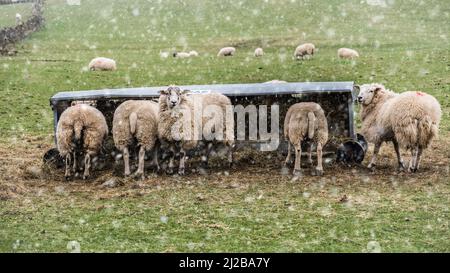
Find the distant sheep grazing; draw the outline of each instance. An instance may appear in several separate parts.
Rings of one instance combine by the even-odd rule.
[[[288,152],[285,165],[289,164],[291,160],[291,145],[294,145],[295,153],[294,175],[300,174],[301,170],[301,150],[302,142],[308,142],[308,163],[312,164],[311,148],[314,142],[317,146],[317,166],[315,170],[316,175],[323,175],[322,157],[322,152],[323,146],[328,142],[328,129],[327,120],[323,110],[319,104],[311,102],[301,102],[293,105],[289,108],[284,121],[284,135],[288,142]]]
[[[275,80],[271,80],[263,83],[267,84],[270,83],[272,84],[273,83],[287,83],[287,81],[274,79]]]
[[[21,14],[17,13],[16,13],[15,17],[16,21],[16,25],[18,25],[22,24],[22,18]]]
[[[311,43],[307,43],[299,45],[297,48],[296,48],[294,53],[294,57],[298,59],[302,59],[307,56],[308,57],[313,56],[315,52],[315,45]]]
[[[412,156],[408,170],[410,172],[415,172],[419,169],[420,158],[423,151],[438,134],[440,120],[442,115],[439,102],[431,95],[418,91],[410,91],[399,94],[392,92],[380,84],[372,83],[374,84],[365,84],[360,87],[360,92],[358,96],[358,101],[362,106],[360,114],[362,122],[362,127],[361,132],[368,141],[375,144],[373,157],[368,167],[374,169],[378,153],[383,142],[392,141],[397,157],[400,171],[405,168],[400,152],[400,147],[404,147],[411,150]]]
[[[115,111],[113,121],[113,126],[112,130],[114,142],[117,149],[123,153],[124,165],[125,170],[124,172],[125,176],[130,175],[129,152],[130,145],[134,144],[139,146],[138,168],[135,176],[145,178],[144,169],[145,152],[149,151],[153,151],[153,163],[156,164],[157,170],[159,170],[157,146],[158,134],[158,119],[159,106],[156,102],[144,100],[129,100],[119,105]],[[137,143],[133,143],[135,139]]]
[[[189,58],[191,55],[189,53],[185,52],[174,52],[173,55],[174,58]]]
[[[338,57],[344,59],[352,59],[359,58],[359,54],[356,50],[348,48],[341,48],[337,50],[338,56]]]
[[[88,66],[89,70],[94,71],[114,71],[117,69],[116,64],[116,63],[113,59],[102,57],[98,57],[91,60],[91,61]]]
[[[56,135],[57,143],[57,147],[60,154],[65,160],[65,176],[66,180],[70,179],[72,175],[71,170],[75,173],[77,170],[77,155],[84,154],[84,170],[83,179],[87,179],[90,175],[91,161],[101,150],[104,141],[108,134],[108,127],[105,118],[101,112],[95,108],[86,104],[77,104],[66,109],[62,114],[58,122]]]
[[[254,52],[254,56],[257,57],[261,57],[265,54],[264,53],[262,48],[256,48]]]
[[[220,50],[217,55],[218,56],[233,56],[235,53],[236,49],[233,47],[225,47],[221,49]]]
[[[189,56],[192,57],[198,57],[199,55],[197,51],[193,50],[189,52]]]

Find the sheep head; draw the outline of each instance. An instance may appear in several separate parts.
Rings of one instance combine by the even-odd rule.
[[[357,101],[363,105],[368,105],[376,101],[376,97],[377,97],[379,92],[385,90],[385,88],[383,85],[374,83],[375,84],[364,84],[359,87],[360,91],[358,97],[357,96]]]
[[[185,98],[186,94],[189,90],[182,90],[181,88],[172,85],[168,87],[168,88],[164,90],[160,90],[160,103],[166,104],[168,108],[171,109],[181,104],[181,103]]]

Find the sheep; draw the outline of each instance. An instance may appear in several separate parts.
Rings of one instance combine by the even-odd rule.
[[[359,54],[356,50],[348,48],[339,48],[337,52],[339,58],[346,59],[352,59],[359,58]]]
[[[254,56],[257,57],[261,57],[265,54],[264,53],[262,48],[256,48],[254,52]]]
[[[195,57],[199,56],[198,52],[194,50],[193,50],[189,52],[189,56],[191,57]]]
[[[217,55],[218,57],[223,56],[233,56],[235,53],[236,49],[233,47],[225,47],[221,49],[220,50]]]
[[[174,52],[173,55],[174,58],[189,58],[191,55],[189,53],[185,52]]]
[[[215,141],[225,144],[228,148],[228,162],[232,165],[232,148],[234,144],[234,121],[233,117],[229,118],[229,113],[226,108],[231,105],[230,99],[223,95],[218,93],[198,94],[187,94],[189,90],[183,90],[175,86],[170,86],[165,90],[161,90],[159,100],[159,111],[160,121],[158,125],[158,136],[163,145],[168,145],[173,154],[170,159],[168,172],[172,173],[174,162],[175,149],[179,148],[180,157],[180,161],[178,173],[183,176],[185,170],[186,152],[199,146],[199,142],[205,137],[210,144]],[[226,137],[211,139],[211,135],[206,136],[204,133],[205,129],[204,125],[209,122],[204,112],[209,107],[217,107],[213,109],[223,112],[222,113],[214,112],[215,119],[217,114],[223,119],[219,121],[219,127],[214,126],[215,133],[219,133],[218,129],[224,129],[219,132],[224,133]],[[207,162],[209,152],[201,159]],[[207,145],[209,151],[211,145]],[[178,127],[178,131],[173,129]]]
[[[112,59],[102,57],[98,57],[91,60],[91,61],[88,66],[89,70],[94,71],[100,70],[101,71],[114,71],[117,69],[116,64],[116,62]]]
[[[91,161],[100,151],[104,141],[108,134],[108,127],[105,118],[101,112],[92,106],[85,104],[78,104],[68,108],[62,113],[57,125],[57,130],[56,134],[57,142],[57,147],[60,154],[65,160],[65,177],[67,181],[72,177],[70,164],[74,163],[72,169],[75,174],[77,168],[77,154],[84,154],[84,170],[83,179],[87,179],[90,175]]]
[[[317,167],[314,169],[317,175],[323,175],[322,156],[322,152],[323,146],[328,142],[328,126],[326,117],[323,110],[319,104],[311,102],[301,102],[293,105],[289,108],[284,121],[284,135],[288,143],[288,153],[285,161],[285,165],[289,164],[291,160],[291,145],[294,145],[295,153],[294,175],[300,174],[301,167],[301,150],[302,142],[307,142],[308,146],[308,163],[312,165],[312,159],[311,152],[313,143],[317,144]]]
[[[315,52],[315,45],[311,43],[306,43],[300,45],[296,48],[294,53],[294,57],[298,59],[302,59],[306,56],[313,56]]]
[[[144,168],[145,152],[153,150],[153,161],[156,165],[157,171],[159,170],[157,147],[158,133],[158,119],[159,106],[157,102],[142,100],[128,100],[119,105],[115,111],[113,119],[113,126],[112,130],[114,142],[117,149],[123,153],[124,165],[125,170],[124,171],[125,176],[130,176],[129,151],[130,145],[134,144],[135,139],[139,147],[138,168],[135,174],[136,177],[144,178]]]
[[[15,17],[16,21],[16,25],[18,25],[22,24],[22,18],[21,14],[17,13],[16,13]]]
[[[431,95],[418,91],[409,91],[399,94],[393,92],[387,89],[381,84],[373,83],[371,84],[365,84],[359,87],[360,92],[357,98],[358,102],[362,104],[360,114],[362,123],[362,127],[361,131],[368,141],[375,144],[373,156],[368,166],[370,169],[374,169],[379,151],[383,142],[391,141],[393,143],[398,162],[398,170],[402,172],[405,168],[400,152],[400,146],[412,151],[408,169],[409,173],[418,171],[421,156],[423,151],[438,134],[440,119],[442,114],[439,102]]]

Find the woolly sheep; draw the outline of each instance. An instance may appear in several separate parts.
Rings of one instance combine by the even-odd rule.
[[[348,48],[341,48],[337,51],[339,59],[340,58],[346,59],[350,59],[359,58],[359,54],[356,50]]]
[[[156,146],[158,138],[158,119],[159,106],[156,102],[143,100],[129,100],[119,105],[115,111],[113,121],[113,126],[112,130],[114,142],[117,149],[123,153],[124,165],[125,170],[124,171],[125,176],[130,175],[129,152],[129,147],[133,144],[139,146],[138,168],[136,172],[136,177],[144,178],[144,167],[145,153],[149,151],[153,151],[153,163],[155,163],[158,171],[159,169],[157,148]],[[135,139],[137,143],[133,143]]]
[[[323,175],[322,156],[322,150],[328,139],[328,127],[326,117],[322,108],[317,103],[309,102],[301,102],[293,105],[289,108],[284,121],[284,135],[288,142],[288,152],[285,165],[289,164],[291,160],[291,145],[293,145],[295,150],[295,154],[294,175],[299,174],[301,169],[301,150],[302,142],[308,142],[308,163],[312,165],[312,159],[311,152],[313,143],[317,144],[317,166],[315,170],[317,175]]]
[[[204,132],[204,125],[211,120],[206,117],[202,111],[198,116],[198,110],[201,109],[205,110],[208,106],[220,107],[222,120],[221,126],[223,130],[220,132],[225,134],[221,139],[210,139],[209,142],[216,141],[225,144],[228,148],[228,162],[232,164],[232,148],[234,144],[234,122],[233,118],[230,119],[225,116],[227,114],[226,107],[231,105],[230,99],[223,95],[217,93],[199,94],[187,94],[189,90],[182,90],[178,87],[174,86],[170,86],[165,90],[161,90],[159,100],[160,112],[159,110],[160,121],[158,125],[158,135],[163,145],[168,145],[173,154],[170,159],[168,172],[171,174],[174,166],[173,162],[176,149],[179,149],[180,159],[179,174],[183,176],[185,169],[186,153],[190,150],[196,148],[201,140],[205,137]],[[202,160],[207,162],[208,152]],[[214,127],[216,133],[218,128]],[[173,130],[178,127],[178,131]],[[212,145],[207,145],[208,149]],[[183,131],[186,129],[191,131]],[[215,116],[219,113],[214,113]],[[202,124],[202,126],[197,125]]]
[[[189,56],[194,57],[195,57],[199,56],[198,52],[194,50],[193,50],[189,52]]]
[[[433,138],[437,136],[441,115],[441,110],[439,102],[431,95],[418,91],[410,91],[399,94],[392,92],[380,84],[372,83],[374,84],[365,84],[360,87],[360,92],[358,96],[358,102],[362,104],[360,115],[362,122],[362,133],[368,141],[375,144],[373,156],[368,167],[373,168],[375,167],[377,156],[383,142],[392,141],[396,153],[399,166],[399,170],[404,170],[405,168],[400,152],[400,146],[410,150],[412,155],[408,170],[410,172],[415,172],[419,169],[420,158],[423,150],[427,148]]]
[[[190,56],[190,54],[186,52],[174,52],[173,55],[174,58],[189,58]]]
[[[297,48],[296,48],[294,53],[294,57],[298,59],[302,59],[306,56],[310,56],[314,55],[315,51],[315,45],[311,43],[307,43],[299,45]]]
[[[60,154],[65,160],[65,177],[67,180],[71,178],[71,165],[73,160],[72,170],[75,173],[77,169],[77,154],[84,154],[84,170],[83,179],[87,179],[90,175],[91,161],[101,150],[103,142],[108,134],[108,127],[105,118],[101,112],[92,106],[85,104],[77,104],[66,109],[62,114],[58,122],[56,135],[57,141],[57,147]]]
[[[261,48],[256,48],[254,52],[254,56],[256,57],[260,57],[264,55],[263,49]]]
[[[112,59],[102,57],[98,57],[91,60],[91,61],[88,66],[89,70],[94,71],[100,70],[101,71],[113,71],[117,69],[116,64],[116,62]]]
[[[233,47],[225,47],[221,49],[220,50],[217,55],[218,56],[233,56],[235,53],[236,49]]]
[[[21,14],[17,13],[16,13],[15,17],[16,21],[17,26],[18,25],[22,24],[22,18]]]

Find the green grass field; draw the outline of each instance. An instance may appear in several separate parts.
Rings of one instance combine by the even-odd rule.
[[[276,1],[188,0],[181,1],[81,0],[81,6],[71,6],[62,0],[47,0],[45,9],[46,27],[18,45],[19,55],[12,57],[0,56],[0,131],[2,151],[6,156],[0,160],[0,192],[7,186],[18,185],[21,193],[15,198],[0,202],[0,251],[66,251],[69,241],[79,241],[82,251],[197,251],[258,251],[293,252],[338,251],[367,252],[380,245],[382,252],[418,251],[423,252],[450,251],[449,212],[450,76],[450,6],[447,0],[415,1],[384,1],[387,7],[370,5],[365,1],[302,1],[280,0]],[[132,182],[116,189],[99,188],[102,177],[91,183],[54,181],[48,178],[29,180],[16,176],[11,167],[20,170],[31,164],[40,164],[42,153],[52,145],[53,121],[48,99],[58,91],[182,84],[243,83],[264,82],[273,79],[299,82],[308,81],[354,81],[358,83],[381,82],[394,91],[421,90],[436,96],[442,107],[441,137],[425,154],[423,174],[394,174],[395,165],[391,147],[384,147],[380,170],[373,174],[353,168],[346,174],[332,166],[323,178],[307,177],[300,182],[280,173],[278,165],[246,165],[226,176],[218,167],[208,176],[191,175],[185,178],[151,177],[138,187]],[[89,72],[86,68],[90,60],[97,56],[112,57],[118,62],[118,70],[110,73]],[[295,47],[305,41],[314,42],[319,52],[310,60],[299,62],[292,58]],[[336,52],[339,47],[357,48],[361,56],[356,62],[337,59]],[[13,24],[17,7],[0,5],[0,26]],[[201,56],[187,59],[161,58],[160,52],[197,50]],[[231,58],[217,58],[216,53],[222,46],[237,46],[237,55]],[[253,58],[253,50],[262,46],[266,52],[263,58]],[[259,172],[253,177],[242,173]],[[339,201],[345,194],[350,201]]]

